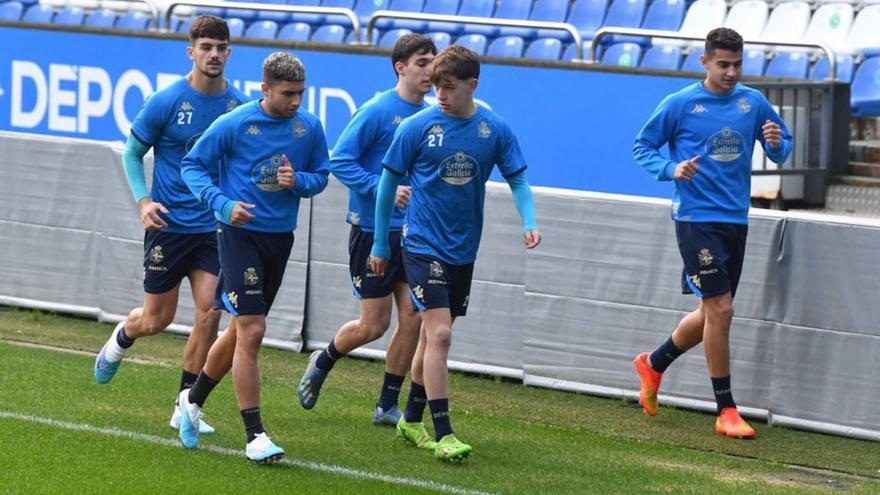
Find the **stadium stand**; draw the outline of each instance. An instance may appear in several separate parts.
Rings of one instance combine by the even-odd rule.
[[[768,21],[769,15],[769,5],[763,0],[744,0],[734,3],[731,7],[724,22],[725,27],[735,30],[742,35],[744,39],[757,39],[761,36]]]
[[[451,37],[449,33],[443,32],[436,32],[432,33],[428,33],[427,36],[431,37],[434,42],[436,47],[438,51],[443,50],[451,44]]]
[[[85,17],[85,11],[79,7],[67,6],[53,18],[53,24],[70,25],[82,25]]]
[[[767,56],[763,50],[757,49],[747,49],[744,51],[743,58],[743,75],[748,76],[762,76],[766,68]]]
[[[463,35],[456,39],[455,44],[468,48],[475,51],[480,55],[484,55],[487,44],[487,40],[486,36],[479,34],[470,34],[466,35]]]
[[[682,57],[681,48],[676,46],[654,46],[647,50],[642,60],[640,67],[645,68],[676,71],[679,70]]]
[[[523,56],[524,40],[517,36],[504,36],[495,39],[490,45],[487,50],[486,55],[490,56],[519,58]]]
[[[465,0],[462,4],[457,15],[469,17],[492,17],[495,9],[495,0]],[[455,26],[450,32],[451,36],[463,33],[472,34],[480,34],[487,35],[493,32],[491,26],[484,26],[469,24]]]
[[[794,51],[796,52],[781,52],[771,60],[764,74],[767,77],[793,78],[806,79],[809,68],[809,55],[805,53]]]
[[[857,70],[851,86],[851,97],[852,115],[855,117],[861,117],[870,116],[875,117],[880,116],[880,57],[872,57],[863,61]]]
[[[149,16],[142,12],[136,11],[130,11],[121,16],[120,16],[116,23],[115,27],[120,29],[141,30],[147,30],[151,25],[151,20]]]
[[[407,29],[394,29],[384,33],[381,38],[379,45],[386,47],[392,47],[400,37],[413,32]]]
[[[13,1],[14,2],[7,2],[0,4],[0,20],[7,21],[13,21],[13,22],[21,20],[24,7],[22,3]]]
[[[284,25],[277,33],[277,38],[282,40],[295,41],[309,41],[311,33],[311,27],[309,24],[302,22],[297,22]],[[328,27],[342,29],[338,26],[325,26]],[[340,39],[340,43],[344,35],[344,31]]]
[[[608,48],[602,55],[601,63],[605,65],[612,65],[624,67],[638,67],[640,60],[642,50],[641,46],[635,43],[617,43]]]
[[[847,83],[851,83],[853,78],[855,65],[855,59],[851,56],[843,54],[835,54],[835,60],[837,65],[836,70],[836,80],[842,81]],[[822,80],[827,78],[829,74],[829,67],[828,60],[825,56],[821,56],[815,63],[812,70],[810,78],[816,80]]]
[[[91,27],[108,28],[114,27],[117,17],[114,11],[107,9],[101,9],[92,12],[87,15],[83,24],[85,26]]]
[[[316,42],[333,43],[341,44],[345,42],[345,37],[346,33],[344,28],[338,25],[324,25],[315,30],[314,34],[312,36],[312,41]],[[279,33],[279,39],[281,36]]]
[[[560,40],[552,38],[547,38],[545,39],[537,39],[530,44],[526,50],[524,57],[528,59],[545,60],[549,60],[558,61],[562,52],[562,44]]]
[[[444,15],[457,15],[461,2],[460,0],[427,0],[423,10],[424,13]],[[418,30],[420,32],[450,32],[457,24],[433,21],[422,23]]]

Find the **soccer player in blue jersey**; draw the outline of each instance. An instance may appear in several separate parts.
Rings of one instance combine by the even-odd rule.
[[[152,95],[145,103],[133,123],[123,157],[124,168],[145,229],[144,250],[144,306],[132,310],[124,321],[119,323],[96,359],[94,373],[97,383],[108,383],[114,376],[126,352],[138,338],[157,334],[171,324],[176,313],[180,283],[184,277],[189,277],[195,308],[195,322],[185,347],[180,391],[191,386],[205,361],[208,350],[216,337],[220,313],[211,307],[219,268],[214,218],[209,209],[194,198],[180,176],[180,162],[202,133],[219,116],[233,109],[248,99],[223,78],[224,68],[230,55],[228,26],[224,20],[213,16],[199,16],[190,27],[187,54],[193,63],[191,73]],[[146,188],[143,158],[151,146],[155,151],[152,190]],[[179,407],[175,407],[170,423],[172,428],[178,428],[180,416]],[[214,430],[203,422],[200,427],[206,434]]]
[[[479,58],[475,52],[460,46],[451,46],[438,54],[428,69],[429,77],[435,88],[438,104],[421,111],[401,124],[383,161],[384,168],[377,191],[374,240],[370,261],[373,272],[381,276],[386,272],[391,256],[388,233],[396,188],[405,174],[410,178],[412,191],[402,232],[402,254],[412,301],[420,312],[423,323],[413,366],[422,365],[425,390],[434,425],[436,443],[433,454],[441,460],[459,460],[472,453],[472,447],[458,440],[452,430],[449,414],[447,358],[452,336],[452,325],[455,318],[466,314],[474,264],[482,232],[485,183],[496,165],[510,186],[516,207],[523,220],[523,240],[528,249],[536,247],[542,239],[537,229],[532,193],[524,174],[526,163],[513,132],[505,120],[491,110],[475,105],[474,96],[480,72]],[[415,426],[421,423],[425,402],[412,400],[412,395],[400,424]],[[419,444],[420,439],[406,435],[407,439]]]
[[[403,415],[397,406],[400,390],[418,343],[420,319],[410,303],[408,288],[400,254],[400,231],[410,191],[409,185],[399,185],[390,227],[392,252],[389,267],[381,278],[370,270],[369,255],[373,240],[375,196],[382,170],[382,160],[400,123],[425,107],[424,96],[432,89],[426,68],[436,54],[436,48],[430,37],[409,33],[398,40],[392,50],[391,61],[398,78],[396,87],[378,94],[362,106],[353,116],[337,143],[331,158],[331,171],[349,190],[349,209],[346,220],[352,226],[349,238],[350,270],[352,289],[360,307],[360,318],[345,323],[325,349],[314,352],[298,387],[299,401],[304,408],[311,409],[317,401],[322,384],[338,359],[361,346],[382,337],[388,329],[392,312],[392,294],[398,309],[398,325],[388,346],[384,379],[379,398],[373,417],[373,424],[396,426]],[[424,396],[420,367],[413,371],[413,389],[417,395]]]
[[[645,352],[635,358],[634,365],[641,382],[640,402],[647,415],[654,416],[658,411],[657,394],[663,372],[680,355],[702,342],[719,414],[715,427],[717,433],[734,438],[753,438],[756,432],[739,415],[732,395],[729,362],[729,334],[733,313],[733,301],[741,273],[746,243],[753,148],[756,140],[760,142],[768,157],[778,164],[784,163],[792,148],[792,138],[784,123],[762,93],[738,83],[742,73],[743,39],[732,29],[718,28],[708,33],[701,61],[707,72],[705,79],[668,96],[659,105],[637,136],[633,151],[636,161],[657,179],[674,181],[672,212],[679,249],[683,260],[682,291],[699,297],[698,308],[684,317],[669,339],[651,353]],[[662,155],[659,148],[669,145],[669,158]]]
[[[228,328],[210,349],[207,361],[191,389],[182,390],[178,398],[182,411],[180,438],[185,448],[195,448],[199,441],[198,425],[207,396],[230,369],[247,437],[246,458],[255,463],[271,463],[283,458],[284,451],[273,443],[263,427],[260,412],[260,376],[257,360],[266,325],[266,317],[280,287],[294,239],[300,198],[314,197],[326,187],[329,173],[328,149],[322,125],[314,115],[300,108],[305,88],[305,68],[297,58],[282,52],[274,52],[263,63],[262,99],[245,104],[214,122],[183,160],[182,175],[193,194],[202,202],[210,206],[221,225],[218,231],[218,247],[221,269],[214,306],[228,312],[232,317]],[[218,183],[212,172],[222,160]]]

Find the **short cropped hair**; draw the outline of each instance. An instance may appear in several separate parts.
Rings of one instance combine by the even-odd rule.
[[[452,45],[440,52],[433,60],[428,69],[428,75],[431,82],[436,84],[442,79],[451,76],[453,76],[461,80],[475,79],[479,78],[480,70],[479,56],[473,50],[457,45]]]
[[[714,54],[714,50],[719,49],[727,50],[735,53],[743,51],[744,42],[740,34],[731,29],[722,27],[714,29],[708,33],[705,43],[704,52],[705,56],[710,57]]]
[[[191,44],[194,44],[197,39],[202,38],[208,38],[223,41],[228,41],[230,37],[229,29],[225,20],[219,17],[211,15],[203,15],[195,18],[190,26],[188,33],[188,37]]]
[[[432,39],[426,36],[418,34],[407,34],[398,39],[393,47],[391,55],[392,67],[398,62],[406,63],[413,55],[417,54],[421,55],[429,53],[436,55],[437,49]]]
[[[262,68],[263,81],[267,84],[280,81],[297,82],[304,82],[307,74],[304,66],[298,58],[285,52],[274,52],[267,57],[264,62]]]

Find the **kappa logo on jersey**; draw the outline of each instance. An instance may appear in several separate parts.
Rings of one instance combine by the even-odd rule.
[[[260,135],[261,135],[261,130],[255,125],[251,125],[246,129],[246,134],[253,136]]]
[[[152,262],[157,264],[162,262],[164,259],[164,255],[162,251],[162,246],[158,245],[153,247],[150,253],[150,259]]]
[[[246,286],[253,286],[257,284],[259,280],[259,277],[254,267],[248,267],[244,274],[244,282]]]
[[[745,114],[749,113],[751,109],[751,105],[750,104],[745,98],[738,99],[737,106],[740,113]]]
[[[295,137],[300,138],[304,137],[306,135],[307,131],[305,127],[300,119],[295,119],[293,126],[293,133]]]
[[[459,151],[452,156],[447,158],[442,161],[438,170],[438,174],[442,180],[449,184],[458,186],[467,184],[475,178],[479,172],[476,160],[463,152]]]
[[[700,281],[699,275],[692,275],[694,276],[689,276],[689,280],[690,279],[692,284],[698,289],[702,289],[701,283],[701,279]]]
[[[699,113],[705,113],[708,111],[707,110],[704,106],[700,104],[696,104],[692,111],[692,113],[698,114]]]
[[[416,285],[412,290],[413,295],[419,300],[423,302],[424,302],[424,292],[423,288],[419,285]]]
[[[183,111],[193,111],[194,109],[192,105],[189,102],[185,101],[180,105],[180,110]]]
[[[397,115],[393,117],[392,122],[394,125],[398,125],[402,122],[403,118],[399,115]]]
[[[362,287],[362,278],[359,276],[353,276],[352,279],[352,283],[356,289],[360,290]]]
[[[429,131],[429,134],[444,134],[444,130],[443,129],[439,124],[434,124]]]
[[[745,153],[745,145],[746,141],[743,135],[737,131],[728,127],[726,127],[707,138],[705,146],[705,152],[711,159],[720,162],[730,162],[736,160]]]
[[[492,132],[487,122],[485,120],[480,122],[478,132],[479,138],[487,139],[491,136]]]

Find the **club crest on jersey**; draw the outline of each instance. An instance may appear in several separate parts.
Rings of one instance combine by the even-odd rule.
[[[736,160],[745,153],[745,139],[743,135],[737,131],[726,126],[708,138],[705,145],[705,152],[708,157],[719,162],[730,162]]]
[[[359,225],[360,221],[359,214],[355,212],[349,212],[349,220],[352,225]]]
[[[487,122],[485,120],[480,122],[478,132],[479,137],[484,139],[488,139],[491,135],[492,132]]]
[[[714,256],[711,253],[707,248],[702,248],[698,255],[699,262],[701,266],[706,266],[711,265],[714,260]]]
[[[277,173],[278,169],[282,164],[281,156],[276,154],[269,159],[256,165],[252,171],[252,182],[261,190],[269,192],[275,192],[281,190],[281,186],[278,184]]]
[[[392,121],[393,125],[398,125],[402,122],[403,118],[399,115],[397,115],[393,117]]]
[[[261,133],[260,129],[255,125],[252,125],[247,128],[246,133],[247,134],[253,136],[260,135]]]
[[[244,282],[246,286],[253,286],[257,284],[259,280],[259,277],[254,267],[248,267],[244,274]]]
[[[465,185],[475,178],[478,174],[478,168],[476,160],[463,152],[460,151],[442,161],[438,170],[438,173],[441,179],[449,184],[456,185]]]
[[[192,105],[188,102],[184,100],[180,106],[180,110],[183,111],[191,111],[194,109]]]
[[[164,255],[162,251],[162,248],[159,244],[151,249],[149,257],[150,257],[150,261],[156,264],[161,263],[164,259]]]
[[[230,112],[238,106],[238,102],[234,99],[228,99],[227,101],[226,112]]]
[[[187,153],[192,150],[195,144],[201,136],[202,135],[204,131],[192,135],[185,145],[185,149]]]
[[[304,137],[307,132],[305,127],[300,119],[295,119],[293,126],[293,133],[295,137],[300,138]]]
[[[740,113],[745,114],[749,113],[751,109],[751,106],[749,102],[744,98],[740,98],[737,103],[738,111],[739,109]]]

